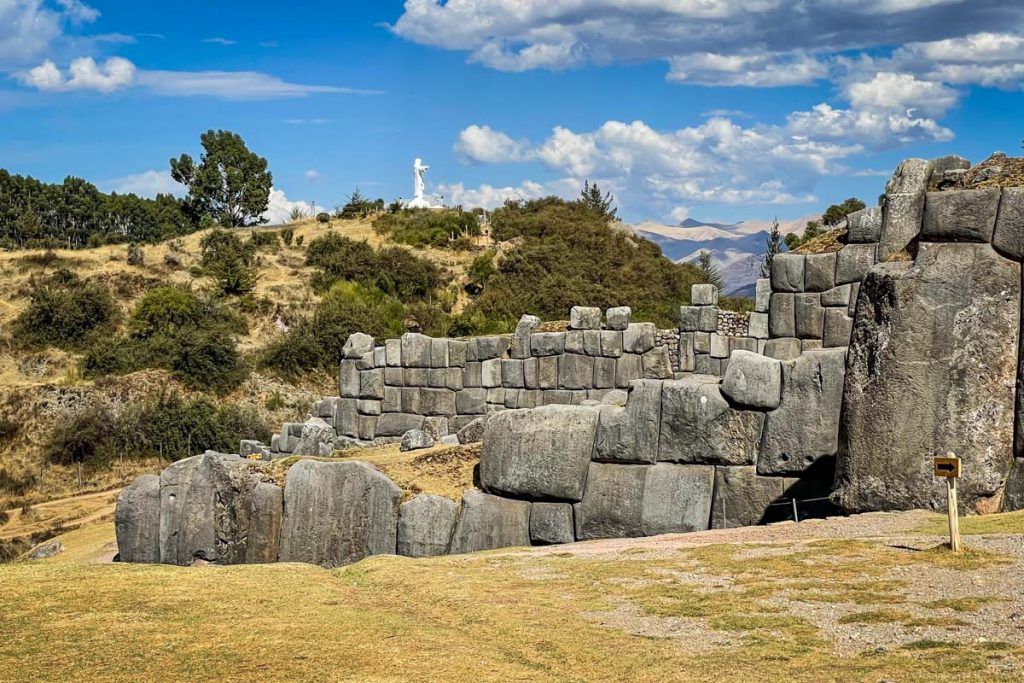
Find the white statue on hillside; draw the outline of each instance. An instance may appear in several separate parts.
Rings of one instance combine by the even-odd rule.
[[[423,165],[421,158],[416,158],[413,165],[414,183],[414,198],[407,204],[408,208],[436,208],[432,203],[425,198],[425,184],[424,177],[430,166]]]

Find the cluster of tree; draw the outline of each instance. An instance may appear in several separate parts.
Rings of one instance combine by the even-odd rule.
[[[159,195],[153,200],[141,198],[133,194],[103,194],[93,185],[79,178],[67,177],[62,184],[47,184],[30,177],[14,175],[0,168],[0,247],[11,249],[43,247],[79,248],[109,243],[155,242],[196,231],[199,219],[187,203],[168,195]]]
[[[510,201],[491,215],[492,235],[500,241],[522,238],[515,247],[498,258],[495,252],[485,252],[470,265],[471,289],[477,296],[454,325],[459,333],[482,333],[510,329],[522,313],[532,313],[547,319],[562,319],[572,305],[631,306],[638,317],[671,327],[677,323],[679,305],[689,301],[690,285],[702,281],[698,268],[690,264],[676,264],[663,256],[658,245],[608,224],[612,209],[601,194],[601,207],[586,201],[569,201],[552,197],[528,201]],[[589,187],[586,193],[596,199],[599,194]]]
[[[808,222],[802,236],[792,233],[785,236],[785,243],[790,250],[795,249],[827,231],[836,229],[843,223],[848,215],[866,208],[865,203],[857,198],[849,198],[842,202],[829,206],[824,212],[821,221],[813,220]]]
[[[381,198],[372,200],[364,196],[358,186],[349,197],[347,203],[337,206],[334,214],[336,218],[343,219],[364,218],[385,212],[385,201]]]

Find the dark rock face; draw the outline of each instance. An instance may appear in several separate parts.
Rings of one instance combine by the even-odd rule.
[[[122,490],[117,501],[115,516],[115,527],[120,561],[139,563],[158,563],[160,559],[159,526],[160,506],[160,477],[156,475],[142,475]]]
[[[843,423],[846,440],[838,462],[836,502],[849,511],[943,507],[945,503],[945,485],[932,474],[932,456],[953,452],[964,460],[964,474],[960,482],[960,500],[965,511],[986,512],[997,508],[1013,453],[1015,383],[1017,375],[1021,266],[1001,257],[989,245],[921,243],[915,263],[882,263],[873,268],[860,290],[844,395]]]
[[[785,493],[788,480],[780,477],[764,477],[757,475],[754,467],[716,467],[714,500],[712,507],[711,528],[727,528],[756,525],[762,523],[787,518],[788,512],[786,508],[772,504],[780,501]]]
[[[284,493],[284,509],[279,556],[281,562],[305,562],[329,568],[352,563],[373,554],[394,554],[396,550],[396,533],[401,490],[384,475],[370,465],[360,462],[324,462],[305,460],[297,463],[288,471]]]
[[[254,487],[252,501],[252,511],[250,519],[246,563],[272,563],[277,562],[283,511],[283,494],[281,488],[271,483],[259,483]]]
[[[530,498],[552,498],[578,502],[582,497],[598,422],[598,410],[590,407],[551,405],[531,410],[502,411],[489,417],[485,427],[484,445],[479,468],[481,485],[485,490]]]
[[[173,463],[160,476],[160,562],[185,566],[197,559],[223,564],[240,564],[246,561],[246,549],[255,483],[239,455],[209,452]]]
[[[572,505],[565,503],[550,503],[538,502],[531,505],[530,530],[531,541],[535,544],[561,544],[575,542]]]
[[[578,540],[620,537],[637,537],[659,534],[703,530],[708,528],[711,509],[714,467],[661,463],[654,465],[627,465],[591,463],[586,492],[582,502],[574,506]]]
[[[1007,482],[1002,504],[1001,511],[1006,512],[1015,511],[1024,509],[1024,459],[1020,458],[1014,458],[1011,465],[1007,478]]]
[[[450,545],[450,554],[459,554],[505,547],[522,546],[530,546],[530,520],[531,504],[526,501],[514,500],[491,495],[472,489],[463,495],[461,510]]]
[[[844,384],[845,348],[809,350],[794,360],[782,362],[783,383],[782,399],[779,407],[765,416],[764,431],[757,463],[758,473],[764,475],[801,474],[821,459],[834,456],[838,450],[840,417]]]
[[[429,494],[421,494],[400,506],[397,533],[397,551],[399,555],[410,557],[427,557],[447,554],[450,541],[458,515],[458,507],[455,502],[440,496]]]

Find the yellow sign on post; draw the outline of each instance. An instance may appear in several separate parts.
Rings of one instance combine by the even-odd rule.
[[[934,457],[934,476],[946,478],[947,486],[947,507],[950,537],[950,547],[955,552],[960,552],[962,548],[959,526],[957,495],[957,481],[961,474],[961,460],[951,453],[944,457]]]

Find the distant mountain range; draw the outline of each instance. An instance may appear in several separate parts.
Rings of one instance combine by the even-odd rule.
[[[760,273],[760,265],[766,250],[766,235],[771,230],[772,220],[748,220],[733,224],[704,222],[688,218],[678,225],[666,225],[648,221],[631,226],[636,233],[658,244],[667,257],[678,263],[695,262],[702,251],[709,251],[722,276],[725,294],[752,294],[754,284]],[[820,214],[813,214],[791,221],[780,221],[779,226],[783,236],[793,232],[802,233],[808,221],[821,219]]]

